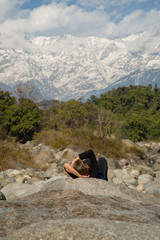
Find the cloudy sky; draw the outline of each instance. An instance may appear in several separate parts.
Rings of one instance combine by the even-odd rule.
[[[25,40],[27,35],[38,36],[51,36],[68,34],[78,36],[92,36],[112,38],[117,38],[126,36],[130,34],[135,34],[143,32],[148,32],[150,36],[150,39],[159,39],[160,35],[160,0],[76,0],[74,1],[68,0],[0,0],[0,46],[12,47],[16,46],[20,48],[25,46],[26,42]]]

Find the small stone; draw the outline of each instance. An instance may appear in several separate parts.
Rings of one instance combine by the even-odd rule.
[[[153,181],[154,179],[151,175],[147,174],[143,174],[139,176],[138,179],[138,183],[141,184],[147,184]]]
[[[26,179],[28,180],[24,183],[31,184],[29,185],[33,184],[34,181],[31,179]]]
[[[159,197],[160,197],[160,179],[157,179],[151,183],[147,184],[146,189],[146,193],[147,193],[154,196]]]
[[[112,170],[108,169],[108,180],[111,181],[112,181],[115,176],[115,175]]]
[[[2,179],[6,177],[7,177],[7,175],[5,171],[1,171],[0,174],[0,179]]]
[[[121,167],[118,161],[115,160],[111,158],[107,158],[108,165],[108,169],[114,170],[117,169],[121,169]]]
[[[160,178],[160,171],[159,171],[154,174],[156,174],[156,178]]]
[[[135,188],[138,192],[140,192],[144,191],[145,188],[143,184],[141,184],[139,185]]]
[[[133,169],[130,173],[131,178],[137,178],[140,174],[141,173],[137,170],[135,170]]]
[[[35,171],[34,173],[34,177],[36,177],[40,179],[43,179],[44,177],[44,172],[40,171]]]
[[[130,178],[122,178],[122,180],[128,185],[126,186],[134,185],[132,186],[137,186],[138,183],[136,179]]]
[[[5,171],[8,177],[15,177],[15,176],[20,174],[20,171],[15,169],[9,169]]]
[[[36,177],[32,177],[31,180],[33,182],[39,181],[43,179]]]
[[[116,178],[122,178],[122,177],[126,178],[130,178],[130,177],[126,169],[120,170],[122,169],[116,169],[112,172],[115,174]]]
[[[57,169],[57,165],[55,164],[53,165],[52,166],[52,167],[47,170],[44,174],[44,177],[49,179],[50,178],[51,178],[57,175],[58,171]]]
[[[17,179],[16,177],[16,182],[19,183],[24,183],[26,179],[25,177],[18,177]]]
[[[136,171],[137,170],[142,174],[150,174],[150,175],[154,173],[154,170],[153,172],[152,168],[145,166],[141,165],[137,165],[136,167]]]
[[[121,167],[123,167],[127,165],[129,165],[129,160],[125,159],[120,159],[118,162]]]
[[[35,174],[34,173],[35,170],[31,168],[26,168],[28,169],[22,169],[21,173],[24,175],[27,175],[31,177]]]

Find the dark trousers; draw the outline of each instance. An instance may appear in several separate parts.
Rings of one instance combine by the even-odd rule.
[[[103,179],[108,181],[108,175],[107,177],[108,171],[108,164],[106,158],[102,156],[103,157],[98,158],[97,163],[98,161],[98,166],[100,174],[102,177],[100,178],[104,178]]]

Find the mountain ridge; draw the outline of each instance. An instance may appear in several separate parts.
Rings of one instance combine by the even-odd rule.
[[[130,82],[137,85],[157,84],[160,86],[159,80],[160,76],[160,59],[158,45],[155,45],[156,51],[148,52],[148,33],[141,33],[143,34],[132,35],[125,38],[113,39],[90,37],[77,37],[69,35],[53,37],[26,37],[26,46],[28,50],[24,49],[10,49],[0,48],[0,86],[2,89],[7,86],[9,90],[15,91],[16,85],[28,81],[39,91],[43,98],[47,99],[68,100],[72,98],[77,99],[80,97],[86,99],[95,93],[95,95],[100,94],[113,88],[124,85],[131,85]],[[146,38],[144,46],[140,48],[141,41]]]

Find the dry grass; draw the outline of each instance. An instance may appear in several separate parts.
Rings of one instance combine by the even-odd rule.
[[[143,153],[139,147],[135,146],[128,146],[121,140],[116,138],[110,137],[103,139],[99,137],[94,135],[93,131],[89,129],[63,129],[63,131],[49,130],[44,130],[38,134],[36,134],[35,139],[37,143],[41,143],[50,146],[55,149],[56,148],[61,150],[67,147],[75,147],[77,146],[82,149],[86,150],[92,148],[96,154],[102,154],[106,156],[106,157],[110,157],[116,159],[127,158],[128,154],[133,158],[137,156],[142,159]],[[19,144],[9,140],[7,141],[0,141],[0,171],[5,170],[10,168],[15,169],[19,169],[27,167],[37,168],[38,169],[43,170],[47,169],[42,165],[38,164],[33,161],[28,151],[24,149],[20,149]]]
[[[133,158],[136,156],[140,157],[141,159],[143,157],[144,153],[140,148],[141,147],[135,146],[131,146],[127,148],[126,147],[126,152],[131,155],[132,159]]]
[[[31,157],[29,153],[25,150],[20,149],[17,143],[16,143],[9,141],[0,141],[0,171],[2,171],[8,169],[19,169],[27,167],[30,167],[39,169],[43,169],[43,166],[40,165],[34,162]]]
[[[57,148],[61,150],[67,147],[73,147],[77,146],[85,150],[92,148],[95,152],[97,154],[99,153],[105,155],[106,157],[110,157],[115,159],[126,158],[129,152],[132,156],[139,156],[141,157],[143,155],[139,148],[133,147],[128,148],[121,140],[114,137],[108,137],[104,139],[94,135],[93,131],[89,129],[83,128],[81,129],[66,129],[55,131],[57,130],[44,130],[40,133],[39,133],[35,136],[35,140],[39,142],[50,146],[53,148]]]

